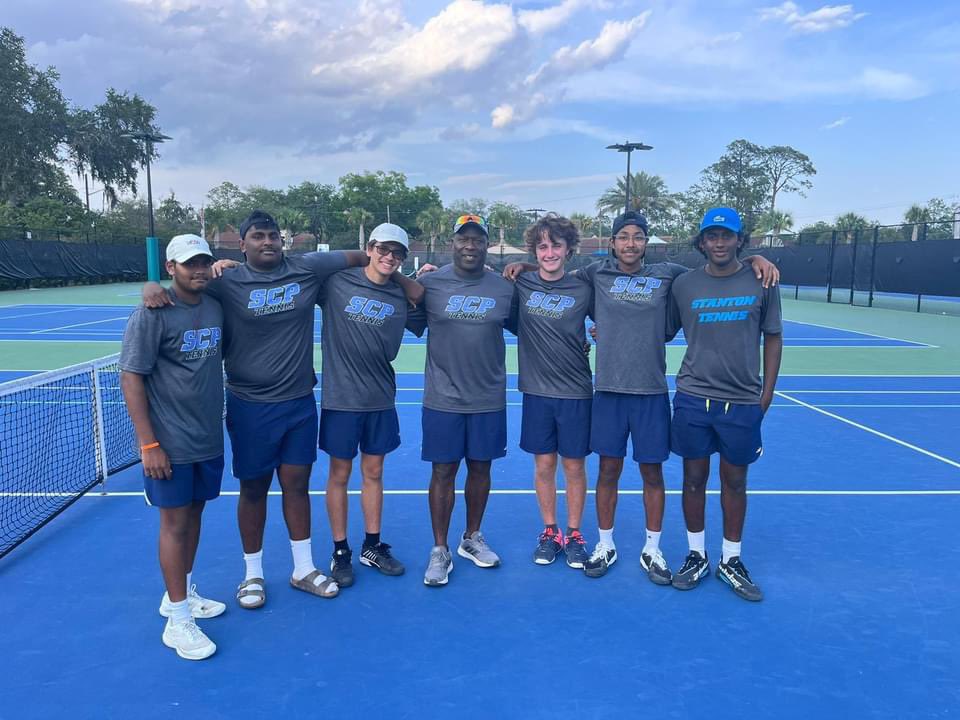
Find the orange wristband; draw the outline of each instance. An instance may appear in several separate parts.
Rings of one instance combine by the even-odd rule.
[[[160,447],[160,443],[155,441],[155,442],[145,445],[141,446],[140,451],[144,451]]]

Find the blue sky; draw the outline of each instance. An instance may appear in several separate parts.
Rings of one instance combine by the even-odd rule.
[[[653,144],[655,150],[635,155],[635,168],[662,175],[671,190],[684,190],[738,137],[762,144],[789,144],[810,155],[819,172],[807,197],[785,196],[780,203],[801,225],[852,210],[884,222],[896,222],[908,205],[938,196],[960,203],[960,145],[957,141],[960,93],[960,6],[955,2],[859,2],[832,5],[808,1],[636,2],[632,0],[557,0],[511,4],[477,0],[431,1],[367,0],[358,3],[269,0],[5,0],[1,22],[26,37],[30,61],[59,68],[63,92],[74,104],[93,105],[108,86],[139,93],[158,107],[160,126],[172,137],[154,171],[155,188],[197,204],[220,181],[281,187],[307,179],[334,184],[343,172],[400,169],[415,183],[437,184],[445,201],[477,196],[562,212],[593,212],[596,198],[624,169],[623,157],[602,148],[625,139]]]

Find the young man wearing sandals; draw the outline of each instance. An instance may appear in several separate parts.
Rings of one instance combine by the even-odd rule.
[[[240,246],[247,263],[226,271],[205,290],[222,303],[224,315],[224,362],[227,379],[227,425],[233,452],[233,474],[241,481],[237,512],[246,568],[245,577],[238,589],[237,600],[242,608],[255,609],[264,605],[266,597],[262,552],[268,493],[275,471],[279,479],[294,568],[289,581],[292,587],[323,598],[334,598],[339,590],[336,583],[316,569],[311,552],[309,478],[317,452],[318,418],[313,392],[316,381],[313,365],[314,306],[328,277],[349,266],[365,265],[369,258],[360,250],[285,256],[279,228],[273,217],[258,209],[240,224]],[[150,283],[143,292],[148,305],[159,306],[165,303],[163,289]]]
[[[352,553],[347,539],[348,485],[354,459],[360,451],[361,501],[366,531],[359,562],[390,576],[400,576],[405,568],[392,554],[390,545],[380,540],[383,499],[384,457],[400,445],[399,423],[395,404],[396,382],[392,364],[401,346],[407,318],[407,301],[400,286],[392,279],[408,253],[408,234],[398,225],[383,223],[371,231],[366,251],[371,263],[362,268],[350,268],[335,274],[326,282],[321,301],[323,312],[322,341],[322,398],[318,446],[330,457],[326,503],[334,546],[330,573],[341,589],[354,584]]]
[[[512,283],[485,269],[488,241],[487,222],[477,214],[457,217],[451,242],[453,262],[420,278],[425,290],[423,304],[408,317],[408,327],[419,336],[429,327],[422,416],[422,459],[432,463],[429,499],[434,540],[423,582],[433,587],[446,585],[454,564],[448,544],[448,534],[455,498],[455,481],[461,460],[466,460],[467,474],[465,486],[466,528],[456,552],[481,568],[498,567],[500,559],[485,541],[480,529],[491,486],[490,471],[492,460],[506,455],[506,385],[504,329],[508,322],[513,292]]]
[[[145,498],[160,510],[159,559],[166,587],[159,613],[168,618],[161,641],[184,659],[201,660],[213,655],[217,647],[196,624],[195,619],[213,618],[225,612],[225,604],[200,597],[191,581],[205,503],[219,496],[224,462],[223,453],[222,410],[223,388],[221,358],[223,318],[220,303],[201,293],[209,281],[213,258],[205,240],[193,234],[173,237],[166,249],[166,269],[174,280],[168,294],[170,306],[158,311],[137,307],[126,324],[120,360],[121,386],[141,451]]]

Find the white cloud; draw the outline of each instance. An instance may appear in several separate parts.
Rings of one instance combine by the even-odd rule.
[[[445,185],[453,185],[481,183],[500,179],[505,175],[501,173],[475,173],[455,176],[448,176],[441,182]]]
[[[621,58],[635,35],[645,24],[652,11],[647,10],[628,21],[609,21],[605,23],[599,35],[591,40],[584,41],[575,47],[565,46],[556,51],[551,58],[525,80],[525,85],[532,86],[562,78],[571,74],[596,69]]]
[[[855,13],[853,4],[835,5],[826,5],[814,11],[804,13],[795,2],[787,1],[778,6],[761,8],[759,12],[760,19],[766,21],[780,21],[784,23],[793,31],[799,33],[819,33],[846,27],[864,17],[866,13]]]
[[[848,116],[843,116],[833,121],[822,126],[821,129],[826,130],[830,130],[838,128],[848,123],[852,119]]]
[[[518,22],[526,31],[534,35],[538,35],[553,31],[561,27],[566,23],[580,10],[594,4],[588,0],[564,0],[560,4],[537,10],[523,10],[518,13]]]
[[[866,67],[856,81],[856,85],[867,94],[878,98],[896,100],[908,100],[917,98],[925,95],[927,91],[923,84],[908,73],[896,72],[873,67]]]
[[[367,92],[374,89],[379,93],[393,96],[405,93],[433,79],[456,73],[473,73],[492,63],[517,36],[517,24],[511,6],[502,4],[488,5],[478,0],[456,0],[426,22],[422,29],[397,36],[399,40],[390,45],[389,34],[380,32],[360,54],[315,65],[311,73],[325,86],[342,86],[347,83],[362,84]]]

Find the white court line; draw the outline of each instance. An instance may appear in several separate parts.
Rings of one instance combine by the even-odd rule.
[[[935,395],[940,394],[960,394],[960,390],[841,390],[837,389],[835,390],[788,390],[793,394],[931,394]]]
[[[857,422],[848,419],[834,413],[823,410],[819,407],[800,400],[780,391],[775,391],[775,395],[794,402],[804,407],[880,437],[959,469],[960,463],[927,450]]]
[[[816,323],[805,322],[796,320],[787,320],[790,322],[808,326],[826,328],[848,333],[855,333],[862,336],[885,339],[894,341],[918,344],[933,348],[940,347],[938,346],[930,345],[919,341],[909,340],[871,333],[852,330],[848,328],[841,328],[833,326]]]
[[[73,307],[69,308],[62,308],[55,310],[50,310],[43,312],[19,314],[7,317],[0,317],[0,321],[9,320],[14,320],[26,317],[30,317],[67,312],[83,310],[87,310],[87,308],[79,307]]]
[[[72,328],[97,324],[119,320],[126,320],[130,316],[124,315],[126,316],[114,317],[95,321],[91,321],[52,328],[39,330],[28,333],[27,334],[33,335],[60,331]]]
[[[951,490],[747,490],[748,495],[764,496],[960,496],[960,488]],[[84,494],[85,498],[119,497],[124,498],[144,498],[144,491],[117,491],[99,492],[94,489]],[[0,497],[38,497],[42,498],[63,497],[74,497],[78,493],[0,493]],[[535,489],[491,489],[490,495],[522,496],[535,495]],[[428,495],[428,489],[390,490],[385,489],[383,494],[399,496],[409,495],[422,496]],[[619,495],[643,495],[643,490],[626,490],[620,489]],[[239,496],[239,491],[221,491],[220,496]],[[309,490],[311,496],[323,496],[327,493],[322,490]],[[665,490],[668,495],[682,495],[682,490]],[[282,496],[282,491],[269,491],[268,495],[277,497]],[[720,495],[721,490],[707,490],[707,495]],[[361,490],[348,490],[349,495],[361,495]],[[565,489],[557,489],[557,494],[565,494]],[[455,494],[463,495],[465,491],[458,489]],[[594,495],[596,490],[588,490],[588,494]]]

